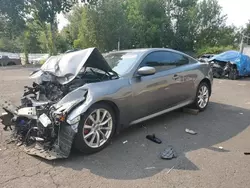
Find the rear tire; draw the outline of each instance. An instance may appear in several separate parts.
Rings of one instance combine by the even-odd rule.
[[[195,100],[193,104],[193,106],[194,108],[199,110],[200,111],[204,111],[207,107],[209,102],[210,94],[210,88],[206,82],[201,82],[199,86],[198,87]]]
[[[115,131],[116,121],[115,114],[112,108],[108,105],[104,103],[98,103],[100,104],[95,104],[87,110],[87,111],[81,118],[78,128],[78,132],[75,138],[74,145],[75,148],[81,152],[86,154],[90,154],[95,153],[105,148],[109,143],[113,136]]]

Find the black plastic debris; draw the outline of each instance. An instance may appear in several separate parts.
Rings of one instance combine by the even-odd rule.
[[[164,150],[161,154],[161,158],[166,160],[170,160],[174,158],[177,158],[177,155],[175,151],[172,146],[170,146]]]
[[[161,144],[162,142],[160,139],[155,136],[155,134],[151,135],[147,135],[146,137],[147,139],[152,141],[158,144]]]
[[[250,155],[250,152],[244,152],[244,155]]]

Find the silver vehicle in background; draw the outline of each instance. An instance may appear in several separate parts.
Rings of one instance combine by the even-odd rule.
[[[64,158],[68,157],[72,146],[84,153],[93,153],[99,151],[108,145],[114,134],[129,126],[149,119],[182,107],[190,105],[203,112],[207,107],[212,90],[213,77],[211,65],[206,62],[202,63],[183,53],[174,50],[161,48],[151,49],[138,49],[119,51],[107,53],[104,58],[96,48],[89,48],[49,58],[39,70],[30,75],[38,80],[32,87],[28,87],[22,99],[22,105],[18,107],[5,103],[3,107],[7,113],[2,117],[6,126],[14,124],[17,137],[25,146],[27,153],[40,156],[47,159]],[[13,120],[8,125],[8,118]]]
[[[0,66],[8,66],[17,65],[21,65],[21,59],[19,58],[13,58],[15,57],[10,58],[9,56],[4,55],[0,55]]]

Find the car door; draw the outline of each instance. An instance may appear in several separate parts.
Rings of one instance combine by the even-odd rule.
[[[139,77],[135,75],[132,79],[132,87],[133,97],[134,103],[133,103],[135,111],[134,118],[137,119],[156,113],[172,106],[178,103],[178,102],[186,100],[188,97],[188,92],[187,88],[190,89],[189,86],[184,85],[185,79],[185,73],[181,67],[189,63],[188,59],[183,57],[171,52],[167,51],[157,51],[149,54],[141,63],[139,67],[148,66],[154,67],[156,69],[156,73],[154,75],[144,76]]]
[[[170,107],[183,103],[191,101],[194,97],[196,93],[195,80],[197,79],[198,75],[197,67],[199,66],[197,61],[192,58],[185,55],[184,54],[173,51],[169,51],[167,54],[168,64],[173,65],[174,66],[169,67],[169,69],[164,71],[165,75],[165,77],[170,84],[171,87],[168,88],[168,92],[164,96],[164,101],[168,101],[166,108]]]

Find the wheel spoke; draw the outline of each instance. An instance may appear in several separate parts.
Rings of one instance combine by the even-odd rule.
[[[105,109],[105,112],[104,112],[100,121],[101,123],[103,121],[106,116],[107,112]]]
[[[208,90],[207,89],[203,95],[206,96],[208,94]]]
[[[101,130],[111,130],[111,128],[109,127],[100,127]]]
[[[202,104],[202,108],[205,107],[205,101],[203,99]]]
[[[89,125],[84,125],[84,128],[87,129],[92,129],[93,127]]]
[[[202,99],[203,98],[199,99],[198,103],[200,106],[200,103],[204,100]]]
[[[112,120],[112,118],[110,116],[108,119],[101,123],[100,122],[100,126],[102,126],[108,123],[108,122]]]
[[[99,132],[102,136],[104,140],[107,140],[107,138],[105,134],[100,130],[99,131]]]
[[[96,112],[96,122],[100,122],[100,110],[99,108]]]
[[[98,131],[96,133],[97,141],[97,145],[99,148],[100,144],[100,135]]]
[[[89,119],[93,122],[91,123],[96,123],[96,122],[93,117],[92,114],[89,116]]]
[[[204,85],[202,88],[202,93],[204,94],[206,90],[206,87]]]
[[[84,138],[86,139],[90,137],[90,136],[94,134],[94,131],[89,132],[86,136],[85,134]]]
[[[95,133],[94,132],[92,139],[91,137],[90,145],[93,145],[94,140],[95,140],[97,134]]]

